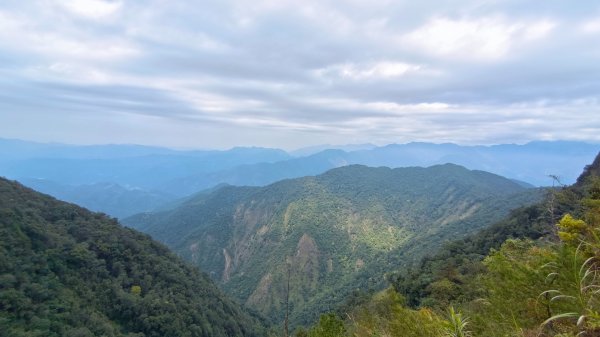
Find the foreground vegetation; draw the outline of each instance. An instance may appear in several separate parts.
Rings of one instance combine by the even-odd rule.
[[[16,183],[0,178],[0,336],[21,337],[49,337],[126,336],[130,337],[229,336],[265,336],[258,322],[220,292],[207,276],[187,265],[163,246],[141,233],[122,227],[113,219],[35,192]]]

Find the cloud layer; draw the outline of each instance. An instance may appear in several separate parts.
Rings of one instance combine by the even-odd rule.
[[[472,144],[564,139],[600,142],[600,5],[593,1],[582,1],[575,5],[559,1],[362,1],[218,0],[197,1],[9,0],[0,3],[0,137],[76,143],[138,143],[186,147],[227,147],[237,145],[257,145],[290,148],[321,143],[434,141]]]

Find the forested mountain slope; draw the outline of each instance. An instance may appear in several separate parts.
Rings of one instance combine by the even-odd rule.
[[[355,296],[348,305],[322,317],[309,330],[298,330],[295,336],[369,337],[374,336],[410,337],[452,336],[495,337],[522,336],[555,337],[600,336],[600,277],[600,182],[600,153],[591,165],[587,166],[574,185],[552,190],[542,202],[515,211],[504,220],[475,234],[449,244],[436,254],[426,259],[407,274],[401,270],[393,287],[372,296]]]
[[[405,296],[409,305],[415,307],[423,305],[438,307],[442,307],[467,296],[468,289],[467,279],[471,279],[484,270],[483,259],[487,256],[491,249],[498,249],[507,239],[526,239],[555,238],[557,229],[555,224],[566,214],[572,214],[576,216],[581,216],[585,207],[582,203],[586,192],[590,188],[591,178],[600,176],[600,154],[591,165],[586,166],[574,185],[568,186],[559,186],[549,192],[541,202],[513,210],[508,217],[491,226],[464,238],[447,243],[444,247],[434,254],[428,255],[416,265],[407,270],[402,270],[396,275],[391,277],[395,289]]]
[[[319,176],[286,180],[264,187],[241,187],[225,186],[208,195],[201,195],[170,211],[138,215],[124,220],[125,224],[141,230],[164,242],[180,255],[196,264],[220,281],[226,291],[279,323],[283,319],[288,273],[290,281],[290,316],[293,324],[310,322],[321,312],[334,308],[354,289],[383,285],[383,274],[394,266],[404,265],[439,247],[445,241],[463,236],[499,220],[514,208],[538,200],[542,191],[525,188],[503,177],[480,171],[471,171],[456,165],[448,164],[424,168],[372,168],[356,165],[335,169]]]
[[[206,275],[189,266],[163,246],[137,231],[122,227],[113,219],[33,191],[17,183],[0,178],[0,336],[127,336],[131,337],[198,336],[265,336],[258,322],[222,293]]]

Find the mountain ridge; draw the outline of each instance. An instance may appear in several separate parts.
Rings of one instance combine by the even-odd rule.
[[[558,176],[561,183],[568,184],[574,182],[582,166],[592,161],[600,146],[596,144],[567,141],[545,142],[533,142],[525,144],[505,144],[486,146],[466,146],[449,143],[441,144],[418,142],[372,147],[368,144],[345,147],[335,146],[355,151],[331,149],[303,157],[294,157],[282,150],[265,148],[235,148],[225,151],[182,151],[160,148],[131,145],[89,146],[67,146],[65,151],[60,150],[60,144],[41,144],[16,141],[22,145],[10,147],[10,142],[0,140],[0,174],[26,183],[32,179],[42,179],[62,185],[87,185],[101,183],[115,183],[123,186],[142,189],[148,194],[157,193],[174,196],[167,204],[220,184],[263,186],[279,180],[319,174],[333,168],[354,164],[395,167],[418,166],[423,167],[450,162],[474,169],[487,171],[538,186],[552,185],[553,181],[548,175]],[[126,209],[117,209],[121,203],[117,197],[110,201],[111,195],[98,193],[94,204],[82,193],[72,195],[67,200],[88,206],[100,211],[106,211],[113,216],[124,217],[132,213]],[[63,198],[61,189],[42,191]],[[154,202],[149,197],[148,204]],[[11,157],[16,152],[19,156]]]
[[[338,304],[342,297],[357,287],[378,287],[384,282],[383,275],[385,268],[419,258],[427,249],[433,249],[451,235],[463,235],[498,220],[512,208],[537,200],[539,191],[525,188],[505,178],[486,172],[466,169],[458,165],[446,164],[423,168],[373,168],[362,165],[351,165],[331,170],[321,175],[284,180],[262,187],[245,187],[225,186],[212,193],[189,201],[174,210],[152,214],[141,214],[123,220],[125,224],[146,232],[166,244],[183,257],[199,266],[222,284],[227,292],[277,322],[281,319],[286,265],[290,264],[293,290],[290,299],[293,307],[290,318],[293,324],[310,323],[314,315]]]

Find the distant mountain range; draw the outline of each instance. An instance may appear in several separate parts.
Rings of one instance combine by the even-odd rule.
[[[346,152],[349,152],[361,150],[369,150],[377,147],[378,146],[370,143],[364,144],[358,144],[336,145],[327,144],[305,147],[291,151],[290,154],[295,157],[303,157],[318,153],[327,150],[342,150]]]
[[[179,151],[162,148],[132,145],[112,145],[78,146],[59,144],[48,144],[0,139],[0,176],[17,180],[33,188],[61,199],[118,217],[128,216],[139,212],[148,211],[186,195],[188,191],[174,194],[157,188],[181,177],[196,174],[206,174],[247,164],[282,161],[293,157],[281,150],[260,148],[235,148],[225,151]]]
[[[0,139],[0,176],[18,180],[53,196],[119,217],[125,217],[140,211],[146,211],[163,201],[168,203],[223,183],[234,185],[263,186],[280,180],[319,174],[333,168],[354,164],[394,167],[427,166],[452,163],[475,169],[487,171],[537,186],[548,186],[554,183],[548,175],[557,175],[562,183],[569,184],[575,181],[581,167],[592,160],[599,149],[600,145],[577,142],[534,142],[522,145],[469,146],[423,143],[393,144],[380,147],[370,144],[323,146],[310,147],[287,153],[283,150],[263,148],[236,148],[225,151],[180,151],[162,148],[133,145],[108,145],[78,146],[58,144],[47,144]],[[123,195],[134,195],[135,202],[122,204]],[[118,193],[105,188],[106,183],[119,189]]]
[[[174,209],[162,212],[137,215],[123,220],[125,224],[145,232],[165,243],[181,256],[195,264],[219,281],[227,292],[279,324],[283,320],[288,269],[290,274],[290,319],[294,325],[312,322],[319,313],[335,308],[355,289],[381,286],[385,272],[417,260],[427,252],[434,251],[445,241],[462,237],[501,219],[512,209],[539,200],[544,191],[524,187],[506,178],[482,171],[471,171],[452,163],[424,168],[371,168],[359,165],[352,165],[331,170],[319,176],[285,180],[263,187],[222,186],[209,193],[203,193],[189,199]]]
[[[286,152],[277,149],[255,148],[235,148],[225,151],[178,151],[160,148],[130,145],[77,146],[46,144],[0,140],[0,175],[15,179],[32,178],[49,180],[62,184],[89,184],[110,182],[125,186],[146,189],[152,189],[172,179],[198,173],[207,173],[229,169],[240,165],[267,162],[274,162],[292,158]]]
[[[59,184],[45,179],[22,179],[21,183],[40,192],[49,194],[61,200],[73,202],[81,206],[111,215],[118,218],[129,216],[133,214],[152,211],[169,204],[178,198],[172,195],[158,191],[150,191],[137,188],[130,188],[114,183],[99,183],[76,185]]]

